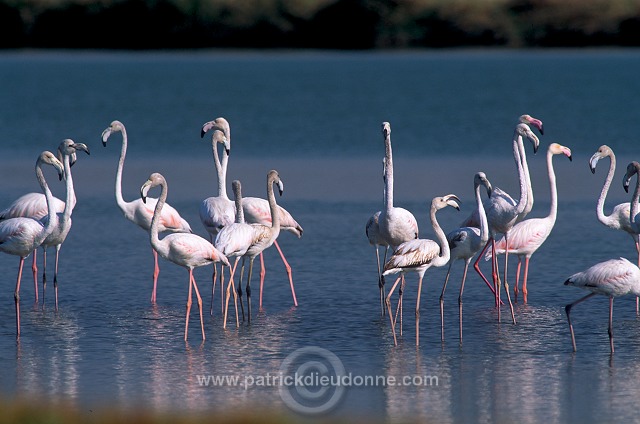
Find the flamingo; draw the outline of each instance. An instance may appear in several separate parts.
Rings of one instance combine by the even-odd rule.
[[[73,186],[70,167],[74,165],[76,158],[76,149],[85,151],[89,155],[88,147],[82,143],[75,143],[69,139],[64,139],[58,147],[58,154],[65,166],[66,188],[66,202],[52,196],[52,206],[56,213],[63,218],[63,222],[42,244],[44,257],[43,258],[44,267],[43,276],[43,292],[46,285],[46,247],[51,246],[50,242],[55,237],[61,241],[56,244],[56,263],[54,277],[54,287],[56,287],[56,311],[57,309],[57,274],[59,250],[71,226],[70,216],[76,203],[76,198]],[[45,194],[34,192],[25,194],[17,199],[7,208],[0,213],[0,221],[17,217],[29,217],[40,220],[46,217],[48,211]],[[34,280],[35,303],[38,303],[37,273],[37,248],[33,253],[32,269]],[[54,236],[57,232],[58,236]]]
[[[592,173],[595,174],[596,166],[599,161],[606,157],[610,157],[610,167],[597,202],[596,211],[597,219],[606,226],[613,229],[624,231],[632,237],[638,254],[638,264],[640,267],[640,241],[629,220],[630,212],[630,203],[622,203],[615,206],[610,215],[605,215],[604,210],[604,206],[609,189],[611,183],[615,173],[616,163],[616,158],[612,149],[606,145],[601,145],[595,153],[590,157],[589,164]],[[636,298],[636,315],[640,314],[640,298]]]
[[[527,282],[529,263],[531,257],[541,246],[549,236],[555,224],[557,213],[557,193],[556,178],[552,161],[553,156],[559,154],[563,154],[572,160],[571,151],[569,148],[556,143],[551,143],[548,148],[547,157],[548,176],[550,185],[551,201],[549,214],[543,218],[532,218],[519,222],[513,227],[509,233],[510,240],[509,245],[509,253],[517,255],[518,259],[518,263],[516,273],[516,281],[514,287],[514,295],[517,299],[521,267],[523,256],[525,261],[523,285],[522,288],[524,303],[527,303]],[[498,255],[505,252],[505,239],[503,238],[496,242],[496,252]],[[485,256],[485,260],[489,260],[492,252],[488,251]]]
[[[234,292],[233,291],[236,313],[236,326],[239,326],[237,304],[237,300],[233,278],[238,262],[241,257],[245,255],[248,249],[254,243],[254,225],[245,222],[242,207],[242,201],[241,184],[239,180],[233,180],[232,185],[235,201],[235,222],[224,227],[217,234],[214,245],[228,258],[234,257],[236,258],[230,273],[230,281],[229,281],[225,300],[224,321],[223,327],[226,328],[227,312],[230,295],[230,290],[233,286]]]
[[[153,198],[148,198],[146,203],[139,199],[130,202],[126,202],[123,198],[122,193],[122,176],[124,163],[126,155],[128,139],[125,126],[119,120],[114,120],[102,133],[102,142],[104,147],[106,147],[108,138],[115,132],[121,132],[122,136],[122,146],[116,174],[115,187],[115,195],[117,204],[126,218],[146,231],[149,231],[154,210],[157,199]],[[168,232],[191,233],[192,231],[189,225],[172,206],[166,204],[162,209],[158,224],[159,232]],[[156,303],[157,280],[159,274],[158,255],[156,251],[152,249],[154,259],[153,288],[151,298],[152,303]]]
[[[636,187],[630,205],[630,224],[636,234],[640,233],[640,215],[638,215],[638,211],[639,207],[638,203],[640,200],[640,178],[638,178],[636,182]],[[628,194],[629,187],[631,178],[635,175],[640,175],[640,163],[633,161],[627,166],[627,170],[623,179],[623,187]]]
[[[437,211],[449,206],[459,210],[459,200],[457,196],[451,194],[441,197],[436,197],[431,201],[430,216],[433,229],[438,242],[428,239],[415,239],[400,244],[384,266],[383,276],[400,273],[401,274],[394,283],[386,298],[386,303],[391,323],[394,340],[394,344],[398,345],[395,330],[395,324],[391,309],[390,299],[396,287],[405,273],[411,271],[417,273],[419,278],[417,300],[415,312],[416,320],[416,346],[419,346],[419,311],[423,277],[427,269],[431,267],[441,267],[447,264],[450,258],[450,249],[444,232],[437,222],[436,215]],[[399,306],[402,300],[402,294],[400,294]]]
[[[142,202],[146,203],[148,191],[153,187],[161,186],[160,198],[154,201],[155,206],[149,230],[150,243],[153,248],[161,257],[187,269],[189,274],[189,291],[187,303],[184,340],[187,342],[189,318],[192,301],[192,293],[195,288],[200,315],[201,328],[203,341],[205,340],[202,301],[193,273],[194,268],[220,262],[224,265],[230,266],[228,259],[207,240],[195,234],[189,233],[172,233],[160,240],[158,236],[162,210],[165,205],[168,193],[168,187],[165,178],[159,173],[152,173],[146,182],[141,186],[140,193]]]
[[[48,209],[47,214],[48,219],[46,225],[40,220],[29,217],[20,217],[10,218],[0,222],[0,251],[20,257],[17,280],[14,295],[16,318],[16,331],[18,338],[20,335],[20,316],[19,293],[23,266],[25,258],[37,249],[41,244],[53,231],[58,220],[55,209],[49,206],[53,203],[53,196],[48,186],[42,170],[42,164],[54,166],[61,180],[64,175],[64,166],[50,151],[43,151],[36,161],[35,170],[38,182],[44,194]]]
[[[570,304],[566,305],[565,310],[570,330],[573,348],[573,352],[577,351],[573,326],[570,317],[570,310],[577,304],[582,302],[587,299],[599,294],[609,297],[609,322],[608,331],[611,353],[614,354],[613,329],[613,301],[614,297],[623,296],[630,293],[640,297],[640,268],[626,259],[622,257],[618,259],[612,259],[596,264],[584,271],[576,273],[567,279],[564,284],[582,288],[592,292]]]
[[[498,265],[495,253],[495,234],[503,234],[508,246],[509,232],[526,209],[528,194],[527,181],[524,169],[526,165],[526,156],[522,138],[526,136],[533,145],[534,155],[539,147],[539,140],[526,123],[519,123],[514,130],[513,143],[513,150],[514,158],[518,170],[520,190],[520,197],[517,202],[507,193],[496,186],[492,191],[487,204],[486,211],[489,228],[489,240],[474,263],[474,269],[491,243],[492,258],[492,269],[496,298],[496,306],[500,305],[500,281],[498,275]],[[513,323],[516,323],[515,316],[508,288],[507,276],[508,254],[508,249],[505,256],[504,284],[510,308]],[[500,322],[501,314],[498,306],[498,319]],[[486,283],[486,278],[482,276]]]
[[[215,129],[212,133],[212,148],[215,167],[217,172],[218,182],[218,195],[209,197],[203,200],[200,205],[199,212],[201,221],[207,232],[212,243],[221,229],[234,222],[235,216],[234,203],[228,198],[226,188],[226,173],[230,148],[229,138],[225,135],[230,133],[230,129],[227,121],[222,117],[204,124],[201,129],[201,138],[211,129]],[[213,315],[213,301],[216,282],[217,268],[214,263],[213,270],[210,315]],[[224,148],[221,161],[217,149],[218,144],[222,144]],[[221,308],[224,310],[224,300]],[[223,290],[222,283],[221,284],[221,290]]]
[[[238,292],[242,306],[242,291],[241,287],[244,272],[245,260],[249,258],[249,267],[246,288],[248,312],[248,322],[251,323],[251,292],[250,285],[254,259],[267,248],[274,244],[281,230],[280,220],[281,216],[277,213],[277,205],[274,193],[273,185],[277,184],[281,196],[283,192],[283,184],[277,171],[272,169],[267,175],[267,196],[271,212],[271,216],[273,217],[271,225],[255,224],[251,224],[252,229],[251,236],[251,242],[242,256],[242,262],[239,287]],[[244,200],[243,198],[242,202],[244,213]],[[240,247],[237,252],[241,252]]]
[[[477,172],[474,177],[474,188],[478,214],[480,221],[480,227],[460,227],[448,233],[446,237],[450,251],[450,257],[448,269],[440,298],[441,332],[441,338],[444,342],[444,295],[453,263],[458,259],[463,259],[465,263],[458,301],[460,322],[459,326],[460,342],[462,342],[462,295],[469,265],[473,257],[487,242],[489,237],[487,220],[480,193],[480,185],[485,187],[489,196],[491,196],[492,187],[484,172]],[[488,286],[492,291],[494,289],[487,281]]]
[[[265,199],[254,197],[244,197],[242,203],[246,222],[252,224],[258,224],[268,226],[272,224],[269,202]],[[277,210],[279,210],[281,230],[289,232],[300,238],[303,233],[303,229],[300,225],[286,209],[278,205]],[[225,118],[220,117],[215,120],[204,124],[203,128],[220,130],[224,133],[228,142],[230,143],[230,126]],[[292,294],[294,306],[298,306],[292,275],[292,270],[276,239],[273,244],[277,249],[285,267],[288,277]],[[259,302],[261,308],[262,306],[262,297],[264,282],[264,278],[266,273],[264,262],[263,254],[260,253],[261,270],[260,275],[260,291]],[[219,181],[222,176],[222,171],[219,171]],[[226,173],[226,166],[223,171]]]

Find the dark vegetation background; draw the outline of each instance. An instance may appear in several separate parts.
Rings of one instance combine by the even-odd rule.
[[[94,48],[129,49],[220,48],[292,48],[359,49],[479,46],[528,47],[640,46],[640,0],[98,0],[0,0],[0,48]]]

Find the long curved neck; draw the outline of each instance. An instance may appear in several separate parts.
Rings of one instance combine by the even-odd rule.
[[[549,214],[547,218],[554,222],[555,222],[557,214],[557,201],[558,203],[557,194],[557,189],[556,178],[554,169],[553,164],[553,154],[548,151],[547,154],[547,160],[548,174],[550,186],[551,200],[550,210]]]
[[[440,246],[440,255],[433,260],[432,265],[438,267],[443,266],[447,264],[450,258],[450,250],[448,242],[446,236],[444,232],[437,221],[436,216],[437,209],[432,206],[430,213],[430,218],[432,223],[433,229],[437,239]]]
[[[53,200],[53,196],[50,190],[43,174],[40,161],[36,165],[36,173],[37,179],[44,194],[47,206],[48,214],[48,219],[46,224],[39,236],[35,239],[34,244],[37,246],[41,245],[44,240],[52,233],[56,225],[57,217],[55,209],[52,206]]]
[[[483,245],[487,242],[489,236],[487,216],[482,202],[480,188],[480,184],[477,184],[475,188],[475,194],[479,217],[480,221],[480,238]]]
[[[220,160],[218,152],[217,142],[215,140],[212,144],[213,156],[218,179],[218,196],[228,200],[226,189],[226,179],[228,159],[228,154],[224,150],[222,156],[222,160]]]
[[[122,176],[124,163],[127,151],[127,135],[126,131],[123,126],[121,130],[122,136],[122,143],[121,152],[118,164],[116,176],[115,187],[115,191],[116,201],[121,210],[125,212],[126,204],[123,198],[122,191]]]
[[[526,183],[526,179],[521,158],[520,151],[520,145],[522,145],[522,139],[518,134],[513,141],[513,150],[514,160],[516,164],[519,178],[520,196],[518,203],[516,207],[516,212],[518,215],[522,215],[526,208],[528,199],[528,193]]]
[[[527,200],[525,208],[522,214],[526,215],[532,210],[534,201],[533,194],[532,186],[528,164],[526,154],[526,150],[523,141],[522,136],[518,135],[518,147],[520,155],[521,166],[522,166],[525,179],[525,183],[527,188]]]
[[[70,165],[69,155],[64,154],[64,164],[66,183],[66,196],[65,207],[63,213],[63,219],[61,225],[65,227],[67,226],[73,210],[75,203],[75,195]]]
[[[267,183],[267,187],[268,201],[270,209],[272,220],[272,234],[275,234],[275,238],[279,234],[280,228],[280,216],[276,201],[274,192],[273,187],[273,182],[269,179]]]
[[[166,182],[167,181],[163,181],[161,185],[161,193],[155,207],[154,212],[151,223],[150,232],[150,241],[152,246],[156,251],[160,251],[162,246],[161,246],[158,233],[158,229],[159,223],[161,216],[161,211],[166,201],[168,189]]]
[[[638,172],[636,174],[637,178],[636,185],[630,206],[630,219],[632,228],[635,228],[636,232],[640,231],[640,219],[637,218],[638,210],[639,206],[638,203],[640,200],[640,169],[637,169]]]
[[[390,135],[385,136],[385,184],[384,199],[385,209],[388,214],[393,208],[393,171],[392,150],[391,146]]]
[[[606,225],[609,223],[610,216],[605,215],[604,210],[604,206],[605,202],[609,189],[611,183],[614,176],[616,165],[616,160],[615,156],[612,151],[609,156],[610,158],[610,167],[599,198],[598,199],[596,211],[598,220]]]
[[[235,197],[235,201],[236,215],[235,222],[238,223],[243,223],[245,222],[243,209],[242,204],[242,195],[240,190],[239,189],[234,193]]]

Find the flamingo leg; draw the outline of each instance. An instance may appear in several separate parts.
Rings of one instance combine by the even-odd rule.
[[[262,309],[262,302],[263,292],[264,280],[266,273],[266,269],[264,263],[263,253],[261,251],[260,256],[260,262],[261,266],[260,275],[260,283],[259,304],[259,308]]]
[[[597,293],[591,293],[574,302],[565,306],[565,310],[570,330],[572,342],[573,350],[575,352],[577,351],[574,332],[573,326],[570,317],[570,312],[573,306],[574,306],[582,302],[595,295]]]
[[[523,300],[526,305],[527,302],[527,296],[528,292],[527,288],[528,272],[530,258],[526,256],[525,261],[524,276],[522,290],[523,296]]]
[[[19,293],[23,266],[25,258],[20,256],[19,268],[14,296],[15,307],[16,315],[16,333],[18,338],[20,335],[20,305],[19,303],[20,297]]]
[[[450,260],[448,269],[443,286],[441,294],[439,301],[440,305],[441,328],[441,342],[444,342],[444,295],[449,278],[452,265],[453,265],[454,260]]]
[[[402,277],[398,277],[391,288],[386,298],[386,304],[391,325],[393,337],[394,339],[394,345],[397,346],[397,339],[395,329],[395,323],[393,317],[393,315],[391,309],[391,304],[390,299],[396,287],[400,281]]]
[[[210,311],[210,315],[213,316],[213,312],[214,296],[216,286],[217,274],[217,264],[215,263],[213,264],[212,285],[211,298]]]
[[[518,288],[519,284],[519,280],[521,269],[521,258],[522,257],[518,256],[518,262],[516,272],[516,280],[513,291],[514,291],[514,300],[517,301],[517,298],[519,290]]]
[[[185,332],[184,338],[187,342],[188,328],[190,311],[192,303],[192,289],[193,285],[192,272],[193,271],[189,270],[189,287],[188,298],[186,306]]]
[[[54,283],[55,305],[55,310],[57,313],[58,309],[58,282],[57,277],[58,271],[59,257],[59,253],[61,246],[62,245],[57,245],[56,248],[56,252],[54,268],[54,280],[53,285]],[[44,302],[44,295],[43,297],[43,304]]]
[[[46,298],[46,283],[47,285],[46,277],[47,255],[46,248],[43,247],[43,268],[42,283],[43,291],[42,289],[43,306],[42,304],[43,309],[44,309]],[[34,250],[34,255],[37,250],[38,249]]]
[[[203,307],[202,309],[203,303],[195,279],[193,276],[192,271],[190,271],[190,277],[193,281],[193,286],[195,290],[196,295],[199,308],[199,312],[201,325],[202,338],[204,342],[205,338],[206,340],[204,328],[203,311]]]
[[[398,290],[399,296],[399,300],[396,309],[394,320],[394,328],[398,318],[398,314],[400,318],[400,334],[402,337],[403,331],[403,302],[402,302],[405,286],[405,281],[404,274],[401,274],[401,282],[400,286]]]
[[[238,297],[241,308],[243,320],[244,322],[245,318],[244,305],[242,301],[242,284],[244,272],[245,262],[245,257],[242,257],[242,261],[240,278],[239,283],[237,290]]]
[[[610,341],[610,346],[611,354],[615,353],[614,352],[613,330],[613,297],[609,297],[609,320],[608,333]]]
[[[228,306],[232,288],[233,290],[234,301],[236,313],[236,326],[239,327],[239,322],[237,300],[237,295],[233,278],[236,270],[237,264],[240,258],[237,256],[233,267],[230,272],[229,282],[227,287],[225,303],[224,314],[223,328],[226,328],[227,319],[228,311]]]
[[[460,344],[462,344],[462,331],[463,313],[462,315],[463,308],[462,297],[465,283],[470,262],[470,258],[466,260],[466,261],[461,284],[459,296],[458,300],[459,308],[459,334]]]
[[[384,303],[384,280],[382,279],[381,270],[381,266],[379,254],[379,245],[375,245],[375,252],[377,263],[378,279],[378,283],[380,295],[381,315],[382,316],[384,316],[385,312]]]
[[[489,288],[493,294],[495,300],[496,294],[494,285],[489,282],[480,269],[479,265],[480,259],[484,256],[486,251],[490,247],[491,240],[488,240],[487,242],[474,263],[473,267],[477,273],[482,279]],[[493,261],[492,266],[493,268]]]
[[[417,297],[415,313],[416,321],[416,346],[419,346],[419,330],[420,308],[420,301],[423,278],[422,274],[419,278],[418,286],[418,290]]]
[[[274,244],[280,255],[284,265],[285,266],[289,281],[291,289],[294,304],[297,308],[298,305],[293,283],[292,276],[292,270],[283,253],[277,241],[275,239]]]
[[[34,282],[34,286],[35,304],[39,303],[38,289],[37,284],[37,271],[38,271],[36,259],[37,257],[37,249],[33,250],[32,270]],[[639,264],[640,262],[640,256],[639,258]]]
[[[638,265],[640,268],[640,236],[636,234],[636,242],[635,240],[636,249],[638,253]],[[640,316],[640,297],[636,295],[636,316]]]
[[[151,299],[151,303],[155,304],[156,302],[157,281],[159,273],[158,255],[156,251],[152,247],[152,251],[154,258],[154,263],[153,282],[153,286]]]
[[[513,323],[515,326],[516,322],[514,308],[511,299],[509,291],[509,287],[507,279],[508,252],[509,247],[507,234],[505,232],[505,261],[504,282],[504,286],[506,295],[508,300]]]
[[[247,322],[251,324],[251,290],[250,285],[252,274],[252,270],[255,256],[250,259],[249,269],[247,278],[247,282],[245,288],[247,299]]]

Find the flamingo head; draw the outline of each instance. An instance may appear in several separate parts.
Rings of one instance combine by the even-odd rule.
[[[629,187],[631,178],[636,174],[640,172],[640,164],[636,161],[632,161],[632,162],[628,164],[626,172],[623,178],[623,187],[628,194]]]
[[[551,154],[555,155],[556,154],[563,154],[568,157],[571,162],[572,158],[571,149],[565,146],[563,146],[557,143],[551,143],[549,146],[548,150]]]
[[[123,132],[125,131],[124,126],[120,121],[116,120],[114,120],[102,133],[101,137],[103,146],[106,147],[109,136],[114,132],[119,132],[117,131]]]
[[[141,187],[140,192],[141,197],[144,203],[146,203],[148,192],[151,188],[158,186],[166,186],[166,181],[164,177],[159,173],[152,173],[147,180]]]
[[[59,179],[61,181],[64,177],[64,167],[62,163],[56,158],[54,154],[48,151],[45,151],[40,154],[36,163],[36,169],[43,164],[48,164],[54,167],[58,173]]]
[[[213,132],[212,137],[212,143],[215,149],[216,143],[218,143],[222,144],[227,155],[229,155],[230,151],[230,142],[223,131],[217,129]]]
[[[276,184],[278,187],[279,195],[282,196],[284,189],[283,183],[279,177],[279,173],[275,170],[271,170],[267,175],[267,183],[269,187],[272,184]]]
[[[62,163],[64,156],[69,156],[70,160],[70,166],[74,165],[77,159],[76,152],[78,150],[85,151],[89,155],[91,154],[87,145],[83,143],[76,143],[70,139],[64,139],[58,147],[58,158]]]
[[[486,188],[487,192],[487,195],[490,197],[492,193],[492,186],[490,182],[487,178],[485,173],[480,171],[475,174],[474,179],[474,188],[479,186],[482,185]]]
[[[598,161],[603,158],[609,156],[613,158],[614,156],[613,152],[609,146],[605,145],[601,145],[595,153],[591,157],[589,161],[590,170],[595,175],[596,166]]]
[[[382,125],[382,133],[385,139],[390,136],[391,131],[390,124],[389,122],[383,122]]]
[[[527,114],[525,114],[520,116],[519,121],[521,123],[532,125],[537,128],[541,135],[544,135],[543,124],[539,119],[534,118]]]
[[[223,117],[219,117],[211,121],[206,122],[201,129],[201,139],[208,131],[212,129],[218,130],[223,132],[227,138],[230,138],[230,126],[227,120]]]
[[[435,208],[437,210],[442,209],[448,206],[452,207],[459,211],[461,202],[457,196],[453,194],[449,194],[441,197],[435,197],[432,201],[432,208]]]
[[[537,153],[540,143],[538,137],[533,132],[528,125],[524,123],[521,123],[516,126],[515,132],[521,137],[525,137],[532,143],[533,147],[534,154]]]

